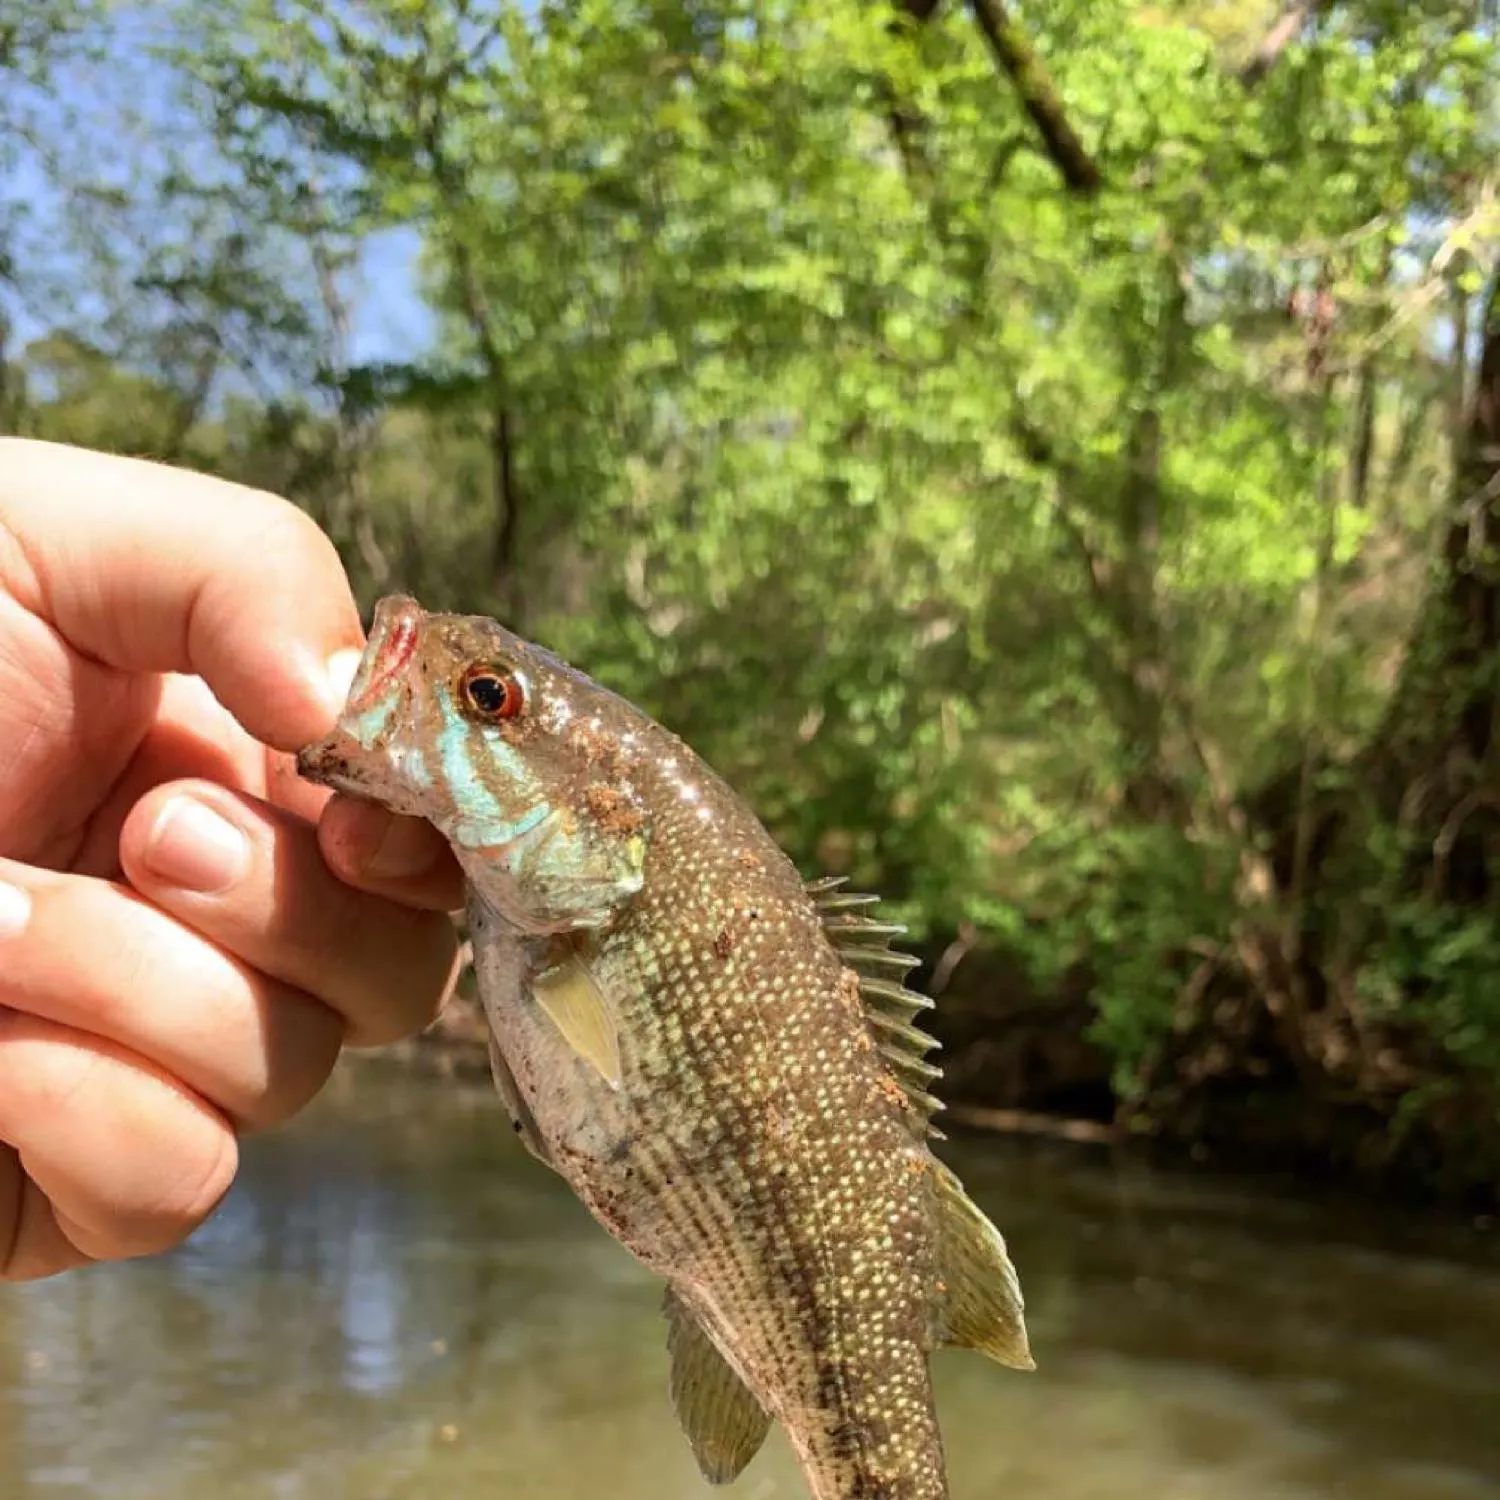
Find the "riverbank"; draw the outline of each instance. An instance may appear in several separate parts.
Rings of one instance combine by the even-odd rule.
[[[1157,1164],[1235,1173],[1262,1180],[1294,1180],[1302,1187],[1364,1199],[1382,1196],[1487,1222],[1500,1212],[1500,1168],[1492,1169],[1494,1142],[1484,1140],[1453,1156],[1429,1132],[1400,1130],[1368,1101],[1322,1099],[1298,1093],[1293,1081],[1266,1071],[1204,1079],[1158,1095],[1155,1114],[1121,1101],[1111,1086],[1109,1058],[1086,1035],[1090,1012],[1081,996],[1065,996],[1046,1002],[1028,995],[1016,974],[990,960],[952,977],[927,1025],[941,1043],[943,1127],[948,1135],[998,1135],[1048,1138],[1123,1152]],[[469,977],[425,1034],[375,1055],[395,1066],[469,1080],[489,1077],[488,1040],[482,1013]]]

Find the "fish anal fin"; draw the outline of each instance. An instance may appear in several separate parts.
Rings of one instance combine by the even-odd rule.
[[[1024,1318],[1024,1303],[1018,1277],[1000,1233],[968,1196],[959,1180],[944,1164],[934,1161],[933,1172],[936,1221],[936,1244],[940,1283],[938,1296],[939,1334],[944,1343],[976,1350],[1005,1365],[1022,1370],[1034,1369]]]
[[[770,1426],[770,1417],[736,1373],[730,1367],[691,1309],[669,1288],[662,1308],[668,1320],[668,1351],[671,1364],[670,1391],[673,1405],[704,1478],[713,1485],[727,1484],[736,1479],[761,1447]]]
[[[569,951],[531,980],[531,995],[574,1052],[591,1065],[610,1086],[619,1087],[622,1076],[619,1036],[613,1014],[585,958]]]

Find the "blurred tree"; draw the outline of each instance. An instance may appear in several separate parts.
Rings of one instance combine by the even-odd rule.
[[[1499,1151],[1500,1018],[1485,978],[1500,961],[1494,905],[1495,501],[1496,27],[1479,0],[1281,5],[1262,0],[820,3],[408,0],[176,0],[157,52],[174,81],[179,149],[110,200],[134,236],[87,250],[110,313],[24,361],[30,427],[171,455],[285,489],[333,532],[363,593],[406,587],[434,605],[491,610],[554,644],[670,722],[744,789],[797,858],[887,890],[938,948],[960,928],[1020,961],[1042,996],[1082,983],[1119,1098],[1142,1124],[1211,1133],[1221,1104],[1287,1099],[1321,1144],[1352,1100],[1365,1148]],[[351,339],[352,273],[367,235],[416,234],[438,339],[398,360],[361,364]],[[973,956],[942,972],[996,1034],[1009,1004]]]

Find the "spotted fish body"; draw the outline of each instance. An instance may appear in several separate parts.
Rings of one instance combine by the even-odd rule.
[[[929,1042],[910,1022],[925,1002],[900,985],[909,962],[887,946],[895,930],[863,915],[868,902],[826,881],[807,886],[737,795],[668,730],[549,654],[479,617],[433,615],[403,598],[383,600],[347,707],[332,737],[302,753],[304,775],[431,821],[448,837],[468,876],[471,931],[497,1086],[528,1149],[563,1176],[598,1220],[665,1283],[673,1402],[706,1478],[728,1482],[753,1458],[772,1419],[783,1422],[816,1500],[943,1500],[948,1495],[928,1357],[940,1342],[969,1345],[1017,1368],[1031,1368],[1018,1285],[1001,1238],[930,1150]]]

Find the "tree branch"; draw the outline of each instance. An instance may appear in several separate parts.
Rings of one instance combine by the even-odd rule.
[[[1050,74],[1017,23],[1012,20],[1001,0],[968,0],[972,13],[1000,68],[1010,77],[1050,156],[1071,192],[1090,196],[1102,186],[1102,174],[1068,121],[1063,103]]]
[[[1286,6],[1239,73],[1240,82],[1248,89],[1256,87],[1272,69],[1286,50],[1301,34],[1310,21],[1329,7],[1330,0],[1296,0]]]
[[[919,109],[900,98],[888,79],[882,79],[878,85],[883,96],[885,112],[892,136],[909,181],[914,185],[930,186],[934,174],[926,149],[929,122]],[[932,18],[942,0],[897,0],[897,14],[892,17],[888,29],[894,35],[915,30]]]

